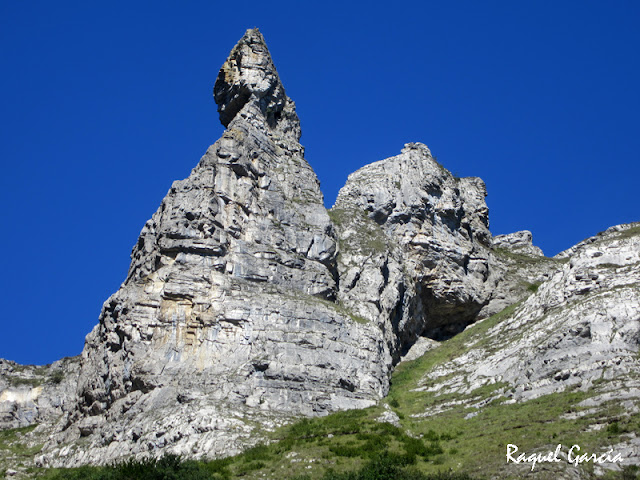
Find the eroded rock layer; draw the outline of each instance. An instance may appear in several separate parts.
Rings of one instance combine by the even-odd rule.
[[[56,421],[61,415],[74,407],[76,389],[79,371],[79,357],[72,357],[59,360],[50,365],[43,366],[27,365],[21,365],[11,361],[0,359],[0,430],[25,427],[37,423],[46,423]]]

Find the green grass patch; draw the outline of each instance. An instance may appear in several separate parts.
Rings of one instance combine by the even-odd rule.
[[[239,470],[233,474],[226,469],[222,472],[210,470],[211,462],[185,461],[176,456],[169,455],[156,460],[132,460],[106,467],[84,467],[69,469],[50,469],[35,478],[50,480],[223,480],[234,478],[252,478],[252,472],[265,467],[257,464],[256,468]],[[274,478],[298,480],[310,480],[317,478],[324,480],[473,480],[477,478],[463,473],[441,472],[426,474],[415,468],[413,463],[404,456],[387,451],[372,456],[358,468],[338,472],[332,468],[327,470],[319,477],[312,474],[291,475],[290,472],[279,472],[277,476],[264,474],[256,478]]]
[[[340,241],[340,249],[344,251],[358,251],[364,255],[372,255],[384,252],[389,249],[389,240],[380,226],[368,216],[365,211],[352,209],[341,209],[335,208],[328,211],[329,217],[334,224],[340,231],[347,228],[352,229],[357,233],[349,237],[349,241]]]
[[[411,466],[403,456],[398,455],[388,452],[384,452],[374,457],[357,470],[348,472],[341,472],[329,471],[322,477],[322,480],[473,480],[476,478],[463,473],[441,472],[433,474],[426,474]],[[299,480],[309,479],[312,477],[299,477]]]
[[[179,456],[169,455],[157,459],[130,460],[110,466],[98,467],[87,466],[68,469],[49,469],[37,478],[48,480],[197,480],[226,479],[232,477],[219,474],[208,469],[207,463],[190,460],[182,460]]]
[[[30,425],[30,426],[12,429],[0,430],[0,449],[4,449],[8,448],[14,442],[18,441],[22,435],[26,435],[35,429],[37,425]]]
[[[41,378],[27,378],[11,376],[7,376],[8,380],[11,385],[16,387],[23,386],[28,386],[34,388],[43,384],[44,380]]]
[[[603,268],[614,269],[622,267],[620,266],[622,265],[611,263],[602,263],[595,266],[598,268]]]
[[[471,326],[459,334],[443,342],[435,348],[427,352],[421,357],[415,360],[397,365],[391,380],[391,390],[388,398],[391,406],[401,407],[403,411],[409,407],[409,411],[403,413],[419,413],[409,406],[417,401],[416,398],[427,395],[423,392],[412,392],[411,390],[417,387],[421,379],[435,367],[446,363],[456,358],[472,347],[480,347],[489,341],[486,337],[486,332],[501,322],[511,317],[521,302],[519,302],[508,307],[488,318]],[[415,405],[419,409],[421,405]]]
[[[495,255],[504,260],[510,261],[516,264],[517,267],[522,267],[544,263],[552,264],[563,263],[567,260],[561,260],[543,256],[534,256],[521,253],[517,253],[503,247],[493,247],[492,250]]]
[[[526,288],[527,290],[528,291],[532,293],[536,293],[538,290],[541,284],[540,282],[536,282],[532,283],[528,283]]]
[[[36,428],[37,425],[30,426],[12,429],[0,430],[0,467],[4,468],[12,465],[3,464],[3,460],[7,460],[11,459],[12,464],[19,464],[28,462],[38,453],[42,450],[43,444],[29,445],[27,439],[23,438]]]
[[[50,383],[57,384],[61,383],[64,378],[64,372],[61,370],[56,370],[49,376],[48,380]]]
[[[624,239],[629,238],[640,235],[640,225],[627,229],[619,232],[615,238],[620,239]]]

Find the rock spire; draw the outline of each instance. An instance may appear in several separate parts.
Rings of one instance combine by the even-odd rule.
[[[132,261],[126,281],[104,304],[98,324],[87,337],[83,354],[76,407],[65,419],[54,442],[73,442],[62,458],[57,449],[40,460],[45,465],[100,463],[131,455],[142,456],[169,453],[202,456],[230,454],[261,440],[260,430],[299,415],[321,415],[339,409],[369,406],[387,393],[391,359],[376,326],[359,323],[333,300],[337,298],[336,234],[323,203],[317,177],[305,159],[294,103],[287,97],[260,32],[248,29],[223,65],[215,85],[214,94],[226,132],[206,152],[187,179],[174,182],[155,214],[145,225],[132,252]],[[89,448],[78,449],[75,440],[87,436]]]
[[[295,104],[286,94],[262,35],[256,27],[248,30],[233,49],[219,72],[214,88],[214,96],[222,124],[226,127],[239,115],[245,118],[258,117],[258,111],[270,128],[289,134],[297,141],[300,137],[299,120],[295,111]]]

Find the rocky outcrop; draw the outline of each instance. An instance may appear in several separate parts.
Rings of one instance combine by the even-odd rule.
[[[501,378],[517,387],[512,399],[520,401],[572,387],[589,388],[599,379],[612,380],[607,383],[607,389],[615,388],[618,395],[625,396],[624,391],[634,397],[640,397],[637,353],[640,345],[640,230],[637,224],[622,226],[612,229],[592,242],[584,243],[573,250],[569,258],[515,313],[513,317],[499,326],[501,341],[505,343],[514,338],[516,331],[528,330],[528,334],[517,342],[517,351],[510,355],[507,349],[502,348],[498,358],[488,358],[486,364],[476,366],[476,376],[490,375]],[[525,379],[516,372],[526,372]],[[625,388],[620,391],[616,384]]]
[[[484,199],[486,195],[485,184],[478,178],[456,178],[435,160],[426,146],[419,143],[406,144],[400,155],[368,165],[350,175],[346,184],[340,191],[332,213],[338,229],[341,249],[338,264],[341,279],[339,297],[343,303],[367,319],[377,319],[378,324],[390,323],[391,332],[388,336],[396,342],[395,352],[399,354],[409,348],[420,335],[440,339],[453,335],[475,320],[480,310],[489,300],[496,281],[489,273],[489,260],[491,237],[488,227],[488,210]]]
[[[576,422],[576,428],[562,439],[535,437],[535,451],[553,450],[558,443],[573,441],[574,435],[581,434],[583,438],[600,431],[601,439],[592,446],[599,455],[610,449],[623,456],[624,463],[591,464],[596,474],[601,475],[605,469],[618,469],[640,463],[640,439],[633,429],[618,429],[618,425],[634,424],[640,411],[637,406],[640,399],[640,360],[640,223],[613,227],[550,259],[510,252],[500,257],[492,257],[492,268],[506,265],[509,276],[518,271],[521,278],[546,270],[542,284],[529,284],[526,297],[498,314],[472,325],[451,344],[427,345],[428,349],[444,348],[446,353],[439,355],[446,360],[429,366],[415,388],[429,398],[423,411],[413,416],[424,419],[458,409],[466,420],[483,414],[485,408],[514,405],[515,411],[524,411],[528,402],[538,398],[542,404],[569,403],[572,408],[560,411],[557,417],[558,424]],[[548,474],[562,478],[592,478],[593,473],[563,462],[533,472],[528,468],[511,465],[502,466],[499,478],[515,476],[537,478]],[[522,441],[530,439],[537,428],[523,419]],[[499,282],[498,290],[507,291],[512,280]]]
[[[518,253],[531,256],[543,256],[542,250],[538,247],[533,245],[532,240],[532,235],[530,231],[525,230],[503,235],[498,235],[493,238],[493,247],[499,249],[506,249],[514,253]]]
[[[0,359],[0,429],[20,428],[36,423],[51,422],[57,420],[63,413],[68,411],[74,406],[75,394],[79,372],[79,357],[71,357],[62,359],[47,366],[21,365],[11,361]]]
[[[208,149],[188,178],[174,183],[159,208],[143,228],[131,255],[131,265],[122,287],[104,303],[98,325],[89,333],[81,359],[66,359],[49,367],[26,367],[0,360],[0,429],[42,422],[38,438],[51,437],[36,462],[43,467],[109,463],[128,456],[145,457],[171,453],[193,458],[231,455],[265,439],[268,431],[295,418],[372,405],[387,395],[391,370],[395,363],[414,361],[464,329],[467,341],[424,375],[418,390],[462,396],[463,401],[433,402],[419,416],[427,416],[473,398],[477,389],[491,385],[489,397],[464,406],[479,408],[491,401],[519,402],[572,389],[598,391],[591,403],[620,402],[628,412],[636,412],[640,389],[637,354],[640,341],[640,224],[614,227],[552,258],[544,257],[527,230],[491,238],[485,184],[478,178],[457,178],[438,163],[424,144],[408,143],[397,156],[368,165],[350,175],[330,212],[325,210],[317,178],[304,157],[295,103],[287,96],[260,32],[249,29],[221,67],[213,92],[225,133]],[[401,426],[401,418],[388,406],[378,420]],[[638,440],[630,437],[624,447],[637,457]]]
[[[187,179],[174,183],[155,215],[146,223],[132,252],[131,268],[122,287],[104,304],[99,323],[86,339],[75,409],[60,423],[60,430],[39,462],[44,465],[73,465],[109,461],[122,456],[170,453],[213,456],[234,453],[261,439],[262,431],[298,415],[322,415],[336,410],[369,406],[387,394],[391,368],[422,334],[441,339],[455,333],[474,320],[489,299],[495,280],[489,274],[490,236],[484,183],[478,178],[456,178],[433,159],[426,145],[408,143],[399,156],[369,165],[351,175],[328,216],[316,176],[304,158],[294,101],[288,98],[259,31],[249,30],[227,57],[215,83],[214,95],[225,131],[221,139],[211,146]],[[75,441],[83,436],[89,448],[77,448]]]
[[[157,212],[145,225],[133,250],[130,271],[121,289],[105,302],[98,324],[88,336],[83,354],[76,409],[62,423],[52,452],[39,459],[45,465],[99,463],[130,455],[154,455],[164,452],[194,456],[232,454],[261,439],[261,432],[296,415],[322,415],[338,409],[362,407],[373,404],[387,392],[391,360],[376,325],[363,323],[332,301],[337,297],[336,234],[325,209],[318,181],[299,144],[300,128],[293,101],[287,97],[260,32],[250,29],[233,49],[216,80],[214,95],[226,132],[207,151],[188,178],[174,183]],[[77,449],[73,441],[85,436],[89,448]]]
[[[531,231],[522,231],[504,235],[494,236],[489,257],[489,269],[495,282],[489,301],[481,310],[478,315],[479,320],[495,314],[527,297],[533,292],[537,291],[538,287],[549,278],[563,260],[545,257],[539,247],[533,245]]]
[[[588,392],[587,398],[576,404],[577,412],[569,415],[590,415],[599,420],[593,428],[605,428],[610,420],[610,407],[616,405],[618,419],[637,414],[640,397],[640,361],[638,357],[640,346],[640,223],[613,227],[558,255],[558,261],[549,273],[549,278],[500,321],[466,343],[466,348],[454,358],[429,372],[422,380],[423,388],[445,396],[449,394],[470,395],[480,387],[494,384],[499,387],[479,404],[477,398],[468,405],[478,408],[493,400],[515,403],[522,403],[541,396],[563,392]],[[619,445],[611,447],[617,452],[623,452],[626,464],[637,464],[640,460],[640,439],[631,434]],[[423,415],[452,407],[435,402]]]

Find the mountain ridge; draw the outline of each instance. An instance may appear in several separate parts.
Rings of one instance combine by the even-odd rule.
[[[469,396],[480,389],[491,396],[477,403],[454,403],[455,408],[473,409],[503,398],[506,404],[524,402],[577,387],[591,392],[595,380],[615,372],[626,377],[627,396],[619,397],[633,417],[638,321],[636,224],[614,227],[550,259],[532,244],[529,231],[494,237],[490,234],[485,184],[477,177],[456,178],[437,162],[423,143],[407,143],[399,155],[365,166],[352,174],[327,213],[317,178],[304,156],[295,104],[286,94],[261,34],[252,28],[231,51],[216,80],[214,94],[225,133],[206,152],[187,179],[174,182],[158,210],[145,225],[133,249],[130,268],[122,287],[104,303],[99,323],[87,337],[82,357],[38,373],[2,363],[2,428],[23,427],[39,420],[50,437],[34,461],[44,467],[102,464],[132,456],[140,458],[171,453],[197,458],[232,455],[269,438],[270,433],[302,416],[322,416],[341,410],[400,402],[397,394],[387,399],[394,367],[402,360],[441,349],[437,341],[448,339],[489,318],[505,320],[481,341],[497,351],[461,349],[457,363],[446,362],[411,388],[419,398],[422,392]],[[541,349],[507,331],[530,327],[546,321],[545,331],[565,335]],[[412,418],[437,417],[453,407],[435,400],[429,411],[411,411]],[[600,302],[574,314],[569,299],[595,296]],[[608,343],[592,333],[605,327],[621,337]],[[625,453],[637,463],[637,441],[630,437]],[[586,315],[588,320],[563,325],[567,310],[572,316]],[[607,403],[612,390],[600,388],[603,400],[590,408]],[[540,363],[537,357],[554,349],[561,352]],[[617,313],[591,316],[598,308]],[[54,403],[42,391],[62,396]],[[53,375],[66,368],[64,379]],[[42,383],[27,390],[30,381]]]

